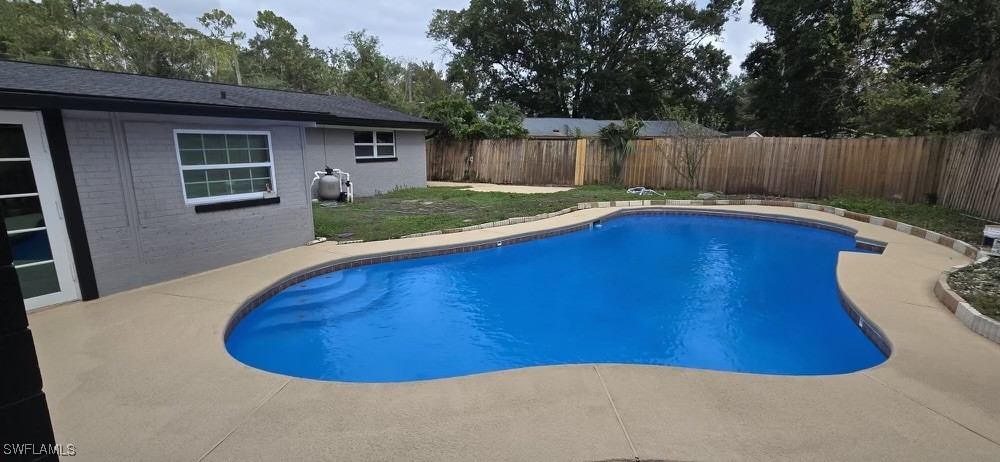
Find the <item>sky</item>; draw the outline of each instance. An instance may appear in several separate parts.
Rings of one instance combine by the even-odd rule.
[[[254,32],[253,20],[258,10],[270,10],[290,21],[300,33],[308,36],[312,46],[319,48],[340,48],[344,43],[344,36],[350,31],[363,29],[379,37],[387,55],[412,61],[434,61],[441,69],[447,60],[437,49],[438,44],[426,36],[426,29],[435,9],[461,9],[468,5],[468,0],[336,0],[330,1],[298,0],[116,0],[120,3],[136,3],[157,8],[190,27],[200,27],[195,18],[217,7],[231,14],[237,21],[237,28],[246,31],[250,37]],[[739,19],[728,23],[718,45],[733,57],[729,72],[735,75],[740,73],[740,64],[753,43],[764,38],[764,28],[749,21],[752,0],[745,0]],[[698,0],[699,5],[705,0]]]

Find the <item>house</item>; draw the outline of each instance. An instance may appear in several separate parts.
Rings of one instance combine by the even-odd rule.
[[[359,196],[400,187],[426,186],[424,132],[440,125],[354,98],[282,91],[0,60],[0,207],[5,223],[0,249],[10,246],[27,309],[79,299],[86,300],[227,265],[303,244],[314,238],[311,203],[313,173],[328,166],[349,172]]]
[[[742,137],[751,138],[764,137],[761,133],[755,130],[737,130],[733,131],[726,132],[728,137]]]
[[[598,136],[600,129],[613,123],[619,125],[624,124],[623,120],[599,120],[582,118],[528,117],[524,119],[523,126],[528,132],[528,137],[534,139],[548,139],[589,138]],[[667,137],[680,135],[682,131],[678,122],[670,121],[646,120],[639,132],[640,137],[647,138]],[[714,136],[720,136],[723,134],[699,125],[699,129]]]

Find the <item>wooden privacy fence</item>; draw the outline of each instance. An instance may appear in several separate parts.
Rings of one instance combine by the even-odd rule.
[[[851,139],[783,138],[723,138],[710,140],[693,185],[680,171],[685,171],[682,152],[689,141],[673,138],[637,140],[635,152],[625,160],[623,179],[626,186],[643,186],[655,189],[698,189],[734,194],[760,194],[793,197],[824,197],[841,194],[858,194],[920,203],[934,196],[943,204],[976,213],[1000,221],[1000,134],[965,134],[948,137],[919,137]],[[610,154],[599,140],[526,140],[432,141],[427,143],[427,172],[430,180],[487,182],[505,184],[554,185],[575,185],[609,183],[610,179]]]

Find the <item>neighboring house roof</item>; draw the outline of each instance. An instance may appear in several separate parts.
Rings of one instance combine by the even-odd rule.
[[[736,130],[727,132],[727,136],[732,137],[762,137],[763,135],[759,132],[755,130]]]
[[[438,128],[440,123],[413,116],[353,97],[314,94],[187,80],[155,77],[70,67],[0,60],[0,105],[27,107],[222,116],[304,121],[338,125],[358,125],[403,128]]]
[[[529,137],[536,138],[563,138],[576,135],[576,130],[579,129],[580,135],[584,137],[592,137],[597,135],[600,129],[612,123],[623,125],[623,120],[599,120],[584,118],[525,118],[523,126],[529,133]],[[673,121],[646,120],[639,132],[640,137],[676,136],[680,134],[680,128],[678,123]],[[711,134],[720,136],[723,134],[707,128],[700,127]],[[564,132],[568,126],[570,133]]]

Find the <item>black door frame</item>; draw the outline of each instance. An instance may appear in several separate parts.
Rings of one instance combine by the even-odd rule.
[[[47,402],[42,387],[42,379],[32,335],[30,330],[11,250],[5,222],[0,217],[0,300],[0,369],[4,372],[0,379],[0,434],[5,445],[3,454],[4,460],[44,461],[58,460],[58,453]],[[8,450],[16,453],[7,454]]]

